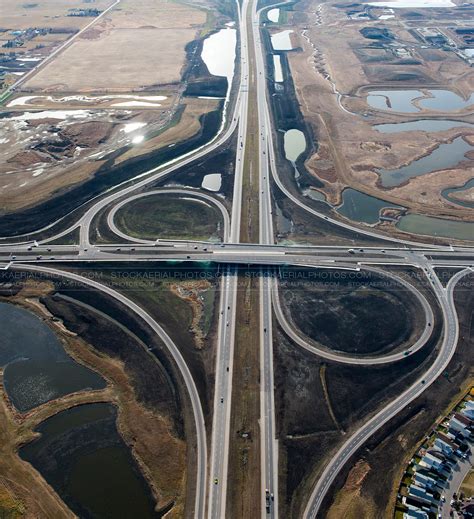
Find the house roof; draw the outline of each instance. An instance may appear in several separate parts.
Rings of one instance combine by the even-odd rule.
[[[469,427],[472,423],[472,421],[470,419],[459,413],[455,413],[453,418],[459,422],[466,427]]]

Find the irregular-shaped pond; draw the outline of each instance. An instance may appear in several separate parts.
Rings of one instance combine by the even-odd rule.
[[[0,343],[0,365],[5,366],[4,373],[4,383],[7,394],[16,408],[22,411],[27,411],[50,400],[74,392],[87,389],[97,389],[104,388],[106,383],[101,377],[91,370],[75,362],[65,351],[60,341],[51,329],[34,314],[22,308],[6,303],[0,303],[0,328],[2,332],[2,339]]]

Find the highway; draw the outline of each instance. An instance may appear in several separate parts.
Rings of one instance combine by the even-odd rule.
[[[426,256],[423,252],[411,253],[385,250],[375,249],[361,253],[350,253],[339,250],[332,252],[330,248],[324,249],[306,249],[300,252],[290,247],[268,247],[257,244],[223,244],[179,241],[170,243],[143,244],[135,243],[100,244],[92,245],[85,249],[78,245],[60,245],[38,244],[38,246],[20,245],[13,247],[0,247],[0,261],[7,262],[88,262],[153,262],[157,261],[194,262],[213,262],[223,264],[258,265],[287,267],[291,266],[347,269],[352,271],[373,265],[420,267],[426,263],[434,267],[474,267],[474,257],[464,252],[445,254],[434,254],[430,251]]]
[[[261,517],[279,518],[278,466],[278,442],[276,436],[276,426],[274,396],[272,302],[273,270],[267,268],[261,270],[260,283],[260,387],[261,457]],[[255,65],[255,73],[257,88],[256,92],[259,134],[259,244],[269,246],[274,244],[273,216],[269,165],[268,158],[268,134],[273,130],[266,125],[266,79],[264,55],[260,50],[261,46],[260,24],[259,17],[261,11],[257,11],[257,1],[252,3],[250,15],[252,24]]]
[[[228,475],[229,445],[232,402],[232,383],[236,318],[237,285],[238,281],[237,271],[227,266],[221,281],[220,301],[215,375],[213,417],[212,427],[208,502],[208,519],[222,519],[226,514]],[[238,244],[240,240],[244,163],[246,148],[249,88],[248,89],[249,61],[247,43],[247,26],[245,14],[249,0],[243,0],[242,7],[236,2],[241,41],[240,54],[240,80],[238,98],[233,123],[238,119],[237,139],[231,221],[230,228],[226,233],[225,242],[229,240]]]
[[[166,344],[182,375],[191,399],[197,437],[196,491],[194,513],[195,518],[221,519],[226,516],[234,344],[236,324],[237,266],[261,265],[259,309],[260,331],[261,517],[278,518],[278,447],[275,418],[272,321],[273,313],[287,335],[299,346],[329,360],[353,364],[381,364],[405,359],[404,352],[377,357],[356,357],[328,351],[302,335],[286,318],[280,305],[275,268],[293,266],[324,269],[338,269],[350,276],[361,270],[372,271],[395,280],[414,294],[424,311],[426,327],[409,350],[414,352],[423,347],[432,335],[433,312],[425,297],[412,285],[393,273],[382,272],[374,267],[414,266],[428,278],[442,310],[444,325],[444,336],[438,356],[425,374],[405,392],[390,403],[347,439],[316,480],[304,514],[305,518],[315,517],[332,483],[343,466],[371,435],[430,386],[443,371],[454,353],[458,335],[458,323],[453,301],[455,283],[470,271],[474,261],[473,248],[432,245],[394,238],[364,227],[359,227],[318,212],[308,205],[285,186],[278,170],[270,105],[267,94],[265,55],[260,36],[260,15],[266,8],[257,11],[257,0],[243,0],[238,19],[241,39],[240,76],[233,113],[223,119],[221,128],[212,140],[199,148],[148,171],[90,200],[81,216],[64,230],[55,234],[53,229],[62,219],[36,232],[51,229],[53,235],[36,243],[1,243],[0,248],[1,267],[60,275],[97,289],[122,303],[142,318]],[[214,262],[222,266],[223,274],[221,278],[212,427],[208,465],[206,433],[201,403],[192,377],[176,346],[156,321],[140,307],[120,293],[93,280],[45,265],[84,263],[94,266],[104,263],[155,263],[155,262]],[[114,219],[118,210],[131,201],[158,193],[165,193],[200,199],[217,207],[224,221],[223,244],[183,240],[142,240],[128,236],[116,226]],[[385,241],[385,247],[309,246],[275,245],[271,179],[285,196],[309,214],[351,232]],[[169,188],[143,192],[148,185],[171,175],[178,169],[215,151],[235,133],[237,139],[232,210],[230,216],[224,204],[212,195],[186,188]],[[253,75],[256,79],[256,92],[251,92],[256,98],[258,114],[259,243],[240,243],[244,168],[248,131],[248,112],[252,107],[249,80]],[[90,240],[91,223],[103,209],[108,209],[107,223],[112,232],[128,243],[92,244]],[[443,288],[433,269],[444,266],[464,268]],[[78,228],[80,232],[79,245],[50,245],[55,240]],[[255,70],[248,68],[254,60]]]
[[[232,400],[232,382],[234,351],[235,325],[235,313],[237,293],[237,274],[229,267],[225,267],[226,271],[221,282],[218,333],[216,358],[212,433],[211,442],[208,517],[213,518],[225,517],[228,476],[228,468],[231,404]]]

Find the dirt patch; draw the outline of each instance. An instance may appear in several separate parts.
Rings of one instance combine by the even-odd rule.
[[[208,291],[211,287],[211,283],[204,281],[199,281],[195,282],[186,282],[180,285],[171,285],[170,290],[175,294],[189,303],[193,312],[193,317],[191,327],[191,329],[195,336],[196,344],[197,348],[201,349],[204,345],[205,332],[202,328],[202,322],[204,311],[204,302],[202,293]]]
[[[108,159],[113,156],[113,164],[118,167],[131,159],[137,159],[197,136],[202,132],[200,117],[217,107],[217,100],[186,99],[181,109],[172,117],[164,108],[169,108],[169,102],[162,110],[134,111],[133,116],[120,110],[112,112],[95,112],[91,119],[83,122],[34,120],[34,131],[31,125],[19,126],[13,121],[5,120],[5,139],[10,141],[0,145],[0,156],[4,161],[0,168],[0,202],[3,211],[17,211],[40,203],[52,196],[61,194],[75,186],[95,177],[106,164],[112,165]],[[145,128],[129,133],[124,132],[126,125],[141,122]],[[146,135],[146,139],[138,144],[130,144],[135,135]],[[31,140],[31,131],[37,132]]]
[[[258,306],[258,280],[254,278],[246,278],[238,281],[241,283],[237,297],[236,333],[234,355],[231,420],[230,425],[229,460],[227,504],[227,514],[229,518],[253,517],[260,516],[261,477],[260,428],[259,422],[260,410],[259,332],[260,328],[259,315],[255,310]]]
[[[342,517],[346,519],[359,519],[363,517],[373,517],[372,513],[375,511],[369,500],[363,498],[360,494],[362,484],[367,475],[370,470],[370,466],[364,461],[360,459],[350,471],[344,486],[338,494],[332,507],[327,515],[327,519],[338,519]]]

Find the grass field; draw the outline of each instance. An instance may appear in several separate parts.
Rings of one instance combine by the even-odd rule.
[[[64,51],[48,64],[25,84],[27,89],[69,92],[112,91],[127,91],[141,89],[145,87],[175,83],[180,80],[186,57],[185,46],[199,35],[200,28],[206,24],[206,12],[189,6],[163,0],[123,0],[121,3],[90,29],[85,32]]]
[[[133,237],[147,239],[165,238],[170,239],[186,239],[207,240],[212,238],[216,239],[221,237],[222,219],[217,210],[206,203],[199,201],[185,199],[175,196],[155,195],[157,196],[148,196],[131,202],[119,210],[116,215],[117,226],[124,232]]]
[[[259,297],[258,280],[247,278],[242,281],[237,298],[237,325],[235,340],[232,406],[231,416],[227,506],[227,517],[230,519],[260,517],[260,434],[259,419],[260,413],[259,348],[259,314],[255,310],[258,306]],[[248,437],[243,437],[242,433],[248,433]]]
[[[75,0],[41,0],[41,2],[27,2],[21,3],[16,0],[2,0],[1,7],[1,22],[2,28],[7,28],[11,30],[20,30],[33,27],[40,28],[81,28],[91,21],[91,17],[67,17],[68,10],[79,7],[80,4]],[[113,0],[96,0],[92,7],[101,10],[106,8],[113,3]],[[50,39],[54,39],[53,35]]]
[[[460,492],[465,494],[466,498],[474,495],[474,469],[471,469],[470,471],[465,478],[460,488]]]

